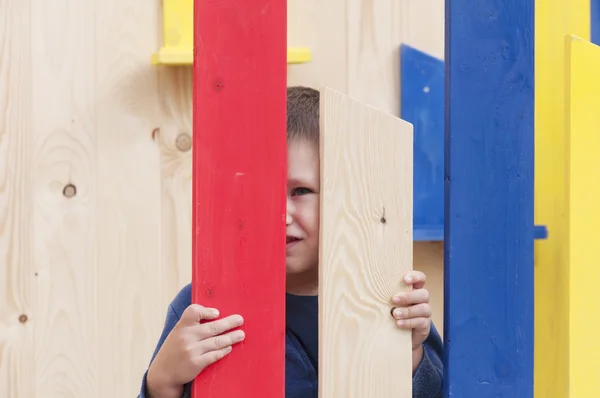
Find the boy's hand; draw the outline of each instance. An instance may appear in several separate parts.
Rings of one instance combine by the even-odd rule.
[[[403,279],[406,284],[413,287],[413,291],[398,293],[393,297],[392,302],[395,306],[391,312],[396,321],[397,326],[404,329],[412,329],[413,365],[413,373],[420,363],[423,355],[423,349],[422,345],[429,335],[430,331],[432,310],[429,301],[429,292],[424,288],[426,277],[424,273],[417,271],[410,271]]]
[[[203,369],[221,359],[232,351],[232,345],[242,341],[245,337],[244,332],[240,330],[224,333],[243,324],[242,316],[234,315],[210,322],[200,323],[200,321],[212,320],[218,317],[218,312],[192,303],[183,313],[180,319],[164,342],[149,368],[147,376],[147,388],[148,396],[154,398],[181,397],[184,385],[193,380]]]

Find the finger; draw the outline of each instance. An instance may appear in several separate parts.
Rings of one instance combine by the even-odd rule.
[[[422,288],[425,284],[426,280],[426,276],[423,272],[414,270],[409,272],[405,275],[403,279],[406,284],[408,285],[412,285],[414,289],[418,289]]]
[[[243,324],[244,320],[240,315],[233,315],[217,320],[203,323],[198,325],[197,329],[198,335],[199,340],[203,340],[212,337],[217,336],[225,332],[240,326]]]
[[[229,346],[219,350],[214,350],[200,355],[196,358],[196,362],[198,367],[200,371],[212,364],[222,359],[232,351],[232,346]]]
[[[239,343],[245,339],[245,335],[244,331],[240,330],[236,330],[231,332],[206,339],[198,343],[198,353],[201,355],[213,351],[219,351],[235,344]]]
[[[428,334],[430,326],[430,318],[425,318],[419,317],[421,318],[415,318],[396,320],[396,324],[399,328],[406,329],[418,329],[423,331]]]
[[[213,308],[207,308],[198,304],[191,304],[185,309],[180,318],[180,322],[186,325],[191,325],[196,324],[203,320],[209,320],[216,319],[219,315],[219,311]]]
[[[408,292],[404,292],[400,293],[393,297],[392,301],[395,306],[402,307],[407,307],[415,304],[428,303],[430,298],[429,290],[425,289],[418,289]]]
[[[407,307],[395,307],[392,311],[393,317],[399,320],[402,319],[416,318],[423,317],[427,318],[431,317],[432,313],[431,306],[427,303],[422,303]]]

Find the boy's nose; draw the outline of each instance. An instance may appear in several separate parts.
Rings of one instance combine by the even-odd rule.
[[[293,220],[292,214],[295,209],[295,207],[293,203],[289,197],[287,198],[286,213],[286,225],[288,226],[292,224]]]

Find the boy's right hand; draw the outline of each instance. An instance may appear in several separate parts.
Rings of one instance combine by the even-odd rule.
[[[244,340],[245,336],[243,330],[227,331],[243,325],[243,318],[239,315],[233,315],[210,322],[199,322],[217,319],[219,315],[217,310],[204,307],[193,303],[183,313],[180,319],[168,336],[149,367],[147,378],[147,389],[148,397],[154,398],[181,397],[184,385],[193,380],[203,369],[221,359],[232,351],[232,345]]]

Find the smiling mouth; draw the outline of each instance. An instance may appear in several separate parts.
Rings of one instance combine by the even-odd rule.
[[[286,244],[288,245],[293,244],[299,241],[300,241],[300,239],[296,237],[288,236],[286,238]]]

